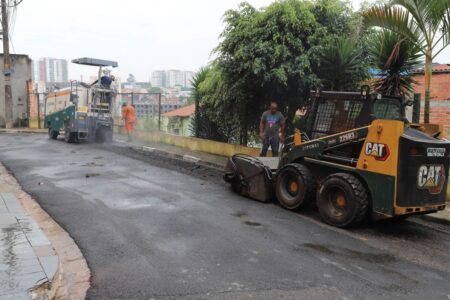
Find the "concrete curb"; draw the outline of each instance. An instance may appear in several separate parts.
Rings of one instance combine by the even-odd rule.
[[[426,221],[437,223],[448,226],[450,226],[450,219],[443,218],[441,217],[433,216],[433,214],[428,214],[430,215],[426,215],[420,216],[420,218]],[[447,206],[450,206],[449,202],[448,204],[447,202]]]
[[[200,165],[217,170],[223,170],[224,166],[218,164],[203,160],[197,157],[189,155],[185,155],[177,154],[150,147],[144,146],[130,146],[131,149],[135,151],[144,155],[154,155],[172,159],[179,160],[196,165]]]
[[[0,129],[0,133],[12,134],[23,133],[41,134],[46,134],[48,130],[44,129]]]
[[[42,284],[33,289],[32,294],[32,299],[84,299],[87,291],[90,286],[90,271],[86,262],[81,252],[76,244],[66,231],[55,222],[40,206],[32,197],[23,191],[20,185],[7,169],[0,164],[0,172],[8,181],[23,208],[34,220],[50,242],[59,260],[57,269],[53,276],[53,280]]]

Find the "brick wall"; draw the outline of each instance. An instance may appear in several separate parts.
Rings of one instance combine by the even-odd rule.
[[[431,101],[430,106],[430,123],[443,124],[447,132],[447,137],[450,137],[450,67],[446,65],[438,65],[433,67],[433,73],[431,81],[430,94]],[[414,86],[415,92],[421,94],[422,103],[421,106],[421,121],[423,121],[424,105],[425,94],[424,77],[423,73],[416,73],[413,78],[418,82]]]
[[[431,86],[430,90],[432,91],[430,95],[432,100],[437,100],[450,101],[450,72],[448,73],[435,73],[432,75]],[[424,75],[418,74],[413,77],[418,83],[414,85],[414,89],[416,93],[421,93],[422,99],[425,99],[425,94]]]
[[[450,138],[450,100],[431,100],[430,105],[430,123],[439,124],[443,124],[447,132],[447,138]],[[421,107],[421,123],[424,119],[424,108],[425,104],[422,100]]]

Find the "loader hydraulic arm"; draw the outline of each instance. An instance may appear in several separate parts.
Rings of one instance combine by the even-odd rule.
[[[343,157],[329,153],[326,153],[336,148],[342,147],[349,144],[364,141],[368,134],[368,126],[367,126],[332,135],[305,142],[300,145],[294,147],[282,156],[280,163],[280,167],[290,163],[298,161],[306,157],[328,160],[353,165],[357,165],[357,159]]]

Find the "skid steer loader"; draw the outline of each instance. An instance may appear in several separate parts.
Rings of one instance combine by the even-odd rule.
[[[338,228],[357,224],[369,217],[375,220],[393,218],[403,219],[415,214],[426,214],[445,209],[446,193],[449,172],[450,152],[450,143],[443,140],[442,126],[425,124],[409,124],[404,115],[404,105],[401,98],[383,96],[369,93],[366,88],[359,92],[311,92],[310,104],[307,115],[307,130],[303,132],[296,131],[294,135],[286,139],[279,158],[257,158],[239,154],[230,158],[225,168],[224,178],[236,192],[259,201],[266,202],[276,198],[283,207],[290,210],[297,210],[315,201],[323,221]]]

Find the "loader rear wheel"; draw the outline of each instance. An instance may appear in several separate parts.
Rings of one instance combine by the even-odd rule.
[[[366,218],[369,207],[369,198],[365,187],[358,178],[350,174],[342,173],[338,173],[329,176],[324,181],[318,192],[317,201],[317,206],[323,220],[329,224],[338,227],[346,227],[358,224]]]
[[[288,164],[278,172],[276,183],[276,195],[279,202],[283,207],[290,210],[294,210],[306,205],[312,200],[315,194],[315,181],[309,169],[304,165],[296,163]]]

